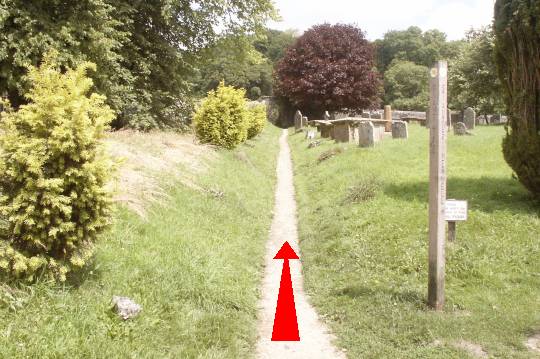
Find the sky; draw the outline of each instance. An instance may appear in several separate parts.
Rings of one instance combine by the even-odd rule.
[[[477,28],[491,24],[493,15],[494,0],[459,0],[455,1],[443,0],[316,0],[273,0],[282,18],[282,22],[272,22],[269,27],[281,30],[294,29],[302,32],[314,25],[324,23],[339,23],[354,24],[360,27],[366,34],[368,39],[373,40],[380,38],[389,30],[402,30],[414,25],[424,30],[437,29],[447,33],[449,41],[463,38],[466,31],[472,27]]]

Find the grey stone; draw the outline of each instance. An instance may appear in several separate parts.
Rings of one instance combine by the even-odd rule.
[[[463,118],[463,122],[467,127],[467,129],[474,129],[476,124],[476,113],[473,108],[468,107],[470,108],[465,109]]]
[[[326,124],[321,124],[319,128],[320,128],[322,138],[332,138],[333,136],[332,132],[333,130],[333,125],[330,123]]]
[[[347,143],[351,141],[352,138],[354,138],[354,134],[349,123],[345,122],[341,123],[335,123],[333,127],[333,139],[337,142],[343,142]]]
[[[328,111],[325,111],[324,115],[323,116],[323,120],[326,121],[330,121],[331,119],[331,117]]]
[[[463,122],[459,122],[454,125],[454,134],[458,136],[471,135],[473,135],[467,130],[467,126]]]
[[[129,298],[125,297],[114,296],[112,301],[113,305],[113,309],[123,320],[127,320],[135,317],[142,311],[142,307]]]
[[[358,142],[360,147],[373,147],[375,143],[375,138],[374,134],[375,130],[373,123],[369,121],[364,121],[359,124],[358,129]]]
[[[393,121],[392,126],[392,137],[395,139],[408,139],[408,125],[406,122],[402,121]]]
[[[313,130],[308,130],[307,132],[306,130],[305,138],[311,140],[311,139],[315,139],[316,137],[316,132]]]
[[[304,116],[302,118],[301,124],[302,128],[307,127],[308,125],[308,121],[309,123],[308,117]]]
[[[294,116],[294,122],[295,130],[297,131],[302,128],[302,117],[303,119],[302,113],[298,110],[297,110]]]
[[[314,148],[320,146],[321,142],[322,141],[315,141],[311,142],[308,146],[309,149]]]

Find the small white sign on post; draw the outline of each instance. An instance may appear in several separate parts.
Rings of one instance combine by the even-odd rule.
[[[445,204],[445,220],[449,222],[467,221],[468,206],[468,202],[466,201],[451,200],[447,200]]]

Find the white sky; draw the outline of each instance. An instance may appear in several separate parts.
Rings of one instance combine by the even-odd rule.
[[[272,22],[269,27],[282,30],[293,29],[304,31],[313,26],[324,22],[354,24],[360,27],[367,35],[368,39],[373,40],[381,37],[389,30],[402,30],[412,25],[418,26],[424,30],[439,29],[447,34],[449,40],[456,40],[464,37],[465,32],[472,27],[476,28],[491,24],[493,15],[494,0],[459,0],[455,1],[445,0],[341,0],[273,0],[282,18],[281,22]]]

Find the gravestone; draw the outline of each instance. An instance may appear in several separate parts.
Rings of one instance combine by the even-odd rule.
[[[305,138],[311,140],[316,138],[316,132],[313,130],[308,130],[307,132],[306,130]]]
[[[371,115],[371,119],[382,119],[382,115],[381,114],[377,112],[378,113],[372,113]]]
[[[394,121],[392,124],[392,138],[397,139],[408,139],[408,125],[406,122],[402,121]]]
[[[392,130],[392,120],[393,122],[392,114],[392,110],[390,105],[386,105],[384,108],[384,120],[388,121],[387,122],[385,125],[385,131],[387,132],[391,132]]]
[[[358,126],[358,142],[360,147],[373,147],[375,143],[374,132],[375,129],[373,123],[369,121],[363,121],[365,122],[361,122]]]
[[[302,128],[307,127],[308,125],[308,117],[304,116],[302,118],[301,124]]]
[[[426,116],[425,127],[429,128],[430,118],[430,111],[429,106],[426,111]]]
[[[447,127],[450,129],[452,126],[451,118],[452,114],[452,112],[449,108],[448,110],[447,119]]]
[[[466,125],[467,129],[473,129],[475,128],[476,120],[476,113],[473,108],[468,107],[470,108],[465,109],[464,114],[463,123]]]
[[[321,134],[321,138],[330,138],[332,137],[332,133],[333,125],[330,123],[324,123],[319,126]]]
[[[330,121],[331,119],[331,117],[328,111],[325,111],[324,115],[323,116],[323,120],[326,121]]]
[[[349,123],[347,122],[337,122],[339,123],[334,123],[332,135],[333,135],[333,139],[337,142],[342,142],[346,143],[350,142],[353,137],[354,139],[354,133]]]
[[[302,127],[302,117],[303,119],[302,113],[298,110],[297,110],[294,116],[294,122],[295,130],[297,131],[301,129]]]
[[[459,122],[454,125],[454,135],[460,136],[469,135],[470,133],[468,132],[466,124],[462,122]]]

